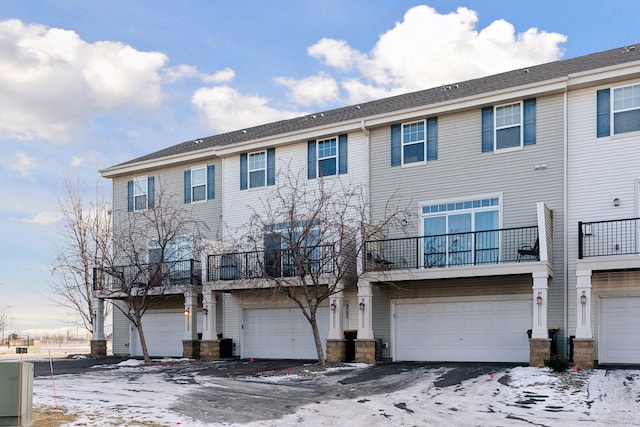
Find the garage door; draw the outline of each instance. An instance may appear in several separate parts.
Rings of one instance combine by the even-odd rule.
[[[183,347],[182,342],[184,334],[184,312],[172,312],[154,313],[146,312],[143,317],[143,328],[150,357],[162,357],[166,356],[177,357],[181,357],[183,353]],[[138,334],[136,329],[132,326],[131,335],[131,356],[142,356],[143,354]],[[198,315],[198,323],[202,325],[202,316]]]
[[[395,302],[394,317],[395,360],[410,361],[476,361],[499,362],[529,362],[529,344],[527,332],[532,326],[532,303],[530,298],[514,300],[510,299],[498,300],[439,302]]]
[[[623,363],[636,364],[640,363],[640,297],[625,297],[623,298],[601,298],[600,303],[600,320],[598,342],[598,363]]]
[[[243,309],[243,329],[242,358],[304,359],[317,359],[317,353],[311,327],[299,308],[287,308]],[[329,312],[328,308],[323,307],[318,310],[317,321],[324,348],[328,334],[329,324]]]

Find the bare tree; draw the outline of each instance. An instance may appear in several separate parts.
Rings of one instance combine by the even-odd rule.
[[[389,226],[405,217],[406,211],[392,198],[377,223],[371,222],[365,188],[336,178],[311,180],[291,172],[289,167],[287,171],[278,174],[278,184],[266,199],[261,200],[259,209],[254,209],[249,222],[244,226],[236,245],[255,255],[252,262],[259,268],[246,268],[243,279],[255,283],[258,276],[267,281],[272,292],[283,294],[297,305],[311,326],[319,363],[325,366],[325,357],[317,322],[318,309],[324,301],[349,286],[354,286],[362,272],[361,263],[366,241],[378,236]]]
[[[140,341],[145,362],[150,362],[148,349],[143,327],[143,316],[150,307],[168,293],[181,293],[190,286],[201,283],[201,270],[199,256],[202,244],[202,231],[206,228],[206,224],[194,218],[191,209],[161,188],[148,200],[146,209],[134,212],[119,212],[115,219],[114,232],[114,263],[96,271],[97,291],[104,297],[122,300],[125,304],[114,304],[136,328]]]
[[[58,197],[59,208],[63,218],[63,223],[60,233],[60,241],[55,250],[56,254],[52,270],[54,300],[63,306],[70,308],[79,315],[79,325],[91,332],[93,328],[93,267],[109,264],[111,259],[112,230],[111,225],[111,204],[102,192],[98,181],[95,186],[95,194],[92,200],[87,201],[82,181],[66,179],[63,194]]]

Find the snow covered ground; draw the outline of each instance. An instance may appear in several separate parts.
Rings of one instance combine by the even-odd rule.
[[[323,394],[313,402],[300,406],[283,404],[281,416],[273,419],[256,419],[244,424],[223,420],[217,414],[222,408],[213,403],[205,412],[189,413],[190,400],[203,396],[198,404],[206,406],[207,393],[223,394],[245,390],[246,394],[233,395],[247,400],[240,405],[250,414],[257,406],[252,406],[252,399],[265,399],[257,392],[259,388],[294,394],[312,391],[317,381],[338,387],[338,382],[353,374],[369,368],[365,365],[351,365],[349,369],[330,373],[287,373],[247,378],[229,378],[207,375],[199,371],[178,371],[167,377],[163,363],[146,366],[135,360],[127,360],[107,369],[103,367],[81,374],[34,378],[34,405],[60,406],[80,416],[71,426],[101,425],[108,426],[124,425],[133,426],[149,422],[170,426],[214,426],[218,425],[279,426],[324,426],[328,425],[385,426],[449,425],[454,426],[513,426],[521,425],[554,426],[603,425],[640,426],[640,370],[585,370],[555,374],[546,369],[522,367],[499,369],[486,375],[480,375],[455,385],[438,387],[438,381],[450,368],[433,368],[405,374],[414,376],[403,389],[387,393],[382,385],[377,392],[358,395],[358,384],[352,387],[355,398]]]

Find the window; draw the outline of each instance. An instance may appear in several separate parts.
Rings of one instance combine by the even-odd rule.
[[[215,199],[215,187],[214,183],[215,175],[215,169],[214,165],[197,167],[184,171],[184,204],[203,201]]]
[[[264,151],[249,153],[244,153],[240,155],[240,189],[245,190],[249,188],[254,188],[275,185],[275,148]]]
[[[348,169],[347,134],[337,136],[325,139],[308,141],[308,179],[314,179],[320,177],[324,177],[347,173]]]
[[[394,166],[425,162],[426,161],[437,160],[438,155],[437,136],[437,118],[429,118],[429,119],[391,126],[391,165]]]
[[[149,242],[148,251],[148,255],[149,273],[151,281],[157,282],[156,285],[162,284],[167,285],[177,280],[190,279],[193,272],[194,266],[190,261],[194,256],[191,239],[187,238],[178,238],[167,242],[162,246],[156,241]]]
[[[265,186],[266,182],[266,153],[265,151],[257,153],[250,153],[248,157],[249,165],[249,188],[253,188],[258,187]]]
[[[611,100],[610,89],[598,90],[597,95],[597,137],[609,136],[611,132],[609,123],[613,122],[613,134],[618,134],[636,131],[640,130],[640,84],[613,88],[613,100]]]
[[[497,231],[499,227],[500,199],[496,197],[422,206],[423,228],[423,248],[424,252],[423,265],[426,268],[456,265],[470,265],[492,263],[497,263],[499,254],[499,235]]]
[[[323,253],[323,248],[320,243],[320,230],[314,225],[306,221],[302,221],[292,226],[291,224],[276,224],[268,228],[267,232],[264,237],[264,264],[266,274],[270,277],[292,277],[312,272],[316,273],[329,266],[324,265],[327,260],[328,253]],[[299,267],[306,271],[300,271]]]
[[[516,149],[528,145],[534,145],[536,142],[536,99],[528,99],[522,102],[483,108],[482,113],[482,152]]]
[[[144,210],[153,207],[154,201],[154,176],[146,176],[127,181],[127,210],[130,212]]]

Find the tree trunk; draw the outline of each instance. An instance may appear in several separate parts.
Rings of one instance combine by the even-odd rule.
[[[143,356],[145,364],[149,364],[150,363],[150,359],[149,355],[146,341],[142,325],[141,318],[138,318],[136,323],[136,327],[139,337],[143,353]]]
[[[310,325],[311,325],[315,342],[318,359],[319,364],[324,367],[326,362],[322,345],[322,341],[320,336],[315,313],[314,311],[310,316],[309,321]]]

